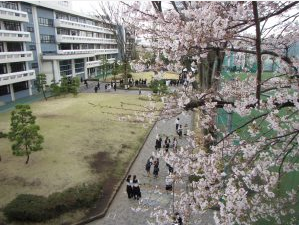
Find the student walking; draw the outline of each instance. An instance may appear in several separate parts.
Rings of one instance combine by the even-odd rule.
[[[157,134],[155,142],[155,148],[156,150],[160,150],[162,142],[162,140],[159,134]]]
[[[182,129],[182,125],[180,125],[177,131],[177,132],[179,136],[180,139],[182,136],[182,131],[183,133]]]
[[[173,169],[173,168],[170,164],[166,163],[166,165],[168,168],[169,175],[170,174],[172,174],[174,170]]]
[[[157,178],[158,177],[159,169],[159,163],[155,162],[157,163],[154,163],[154,168],[153,172],[154,178]]]
[[[160,150],[162,146],[162,139],[160,135],[157,140],[156,138],[156,145],[155,146],[156,150]]]
[[[175,122],[176,130],[177,131],[179,127],[180,119],[178,117]]]
[[[133,197],[132,183],[131,176],[132,175],[128,175],[127,179],[126,180],[127,187],[126,188],[127,194],[129,199]]]
[[[146,171],[148,176],[150,176],[150,171],[152,163],[153,156],[151,156],[147,161],[146,165],[145,166]]]
[[[165,150],[167,153],[170,146],[170,140],[167,135],[166,138],[164,142],[165,146]]]
[[[133,195],[134,199],[140,200],[138,199],[141,198],[141,193],[139,185],[139,181],[137,179],[135,174],[133,177]]]
[[[173,151],[176,152],[177,148],[177,140],[175,136],[173,139]]]

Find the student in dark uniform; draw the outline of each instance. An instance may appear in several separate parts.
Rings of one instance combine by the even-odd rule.
[[[154,178],[157,178],[158,177],[159,169],[159,163],[155,162],[154,164],[154,168],[153,172]]]
[[[137,179],[135,174],[133,177],[133,193],[134,199],[140,200],[138,199],[141,198],[141,193],[139,185],[139,181]]]
[[[152,157],[153,159],[152,155],[147,161],[146,165],[145,166],[146,171],[148,176],[150,175],[150,171],[152,163]]]
[[[164,142],[165,146],[165,150],[167,153],[170,146],[170,140],[166,135],[166,138]]]
[[[133,197],[132,183],[131,179],[131,175],[128,175],[127,179],[126,180],[127,188],[126,189],[128,196],[129,199]]]

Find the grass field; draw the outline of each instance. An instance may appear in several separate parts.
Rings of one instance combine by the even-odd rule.
[[[139,73],[132,73],[132,77],[134,80],[139,79],[137,80],[142,79],[147,79],[148,84],[153,78],[154,74],[154,72],[141,72]],[[164,79],[179,79],[179,75],[174,73],[169,72],[165,72],[164,75]],[[110,80],[115,78],[113,76],[109,76],[111,77],[107,78],[107,81],[112,81]],[[116,75],[117,79],[120,79],[121,77],[120,75]]]
[[[52,99],[31,104],[33,114],[37,116],[37,123],[40,127],[45,140],[42,151],[32,153],[30,159],[29,164],[25,165],[25,157],[12,156],[11,143],[6,139],[1,139],[0,145],[2,160],[0,164],[0,209],[19,194],[25,193],[48,196],[51,193],[61,191],[65,189],[85,182],[89,182],[97,180],[104,182],[112,173],[116,177],[122,177],[125,170],[129,162],[135,154],[143,142],[148,130],[143,128],[142,124],[118,121],[118,116],[110,114],[113,113],[128,113],[126,111],[110,108],[100,108],[97,104],[120,107],[120,101],[137,104],[145,104],[146,101],[139,100],[137,95],[128,95],[106,94],[97,95],[93,94],[81,94],[77,97],[68,96],[64,98]],[[10,112],[0,114],[0,131],[8,132],[10,124]],[[137,106],[131,106],[130,108],[137,108]]]

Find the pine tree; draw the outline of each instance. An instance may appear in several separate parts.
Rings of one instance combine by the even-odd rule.
[[[29,105],[16,105],[16,109],[11,113],[11,128],[9,134],[9,138],[13,143],[12,148],[13,154],[17,156],[21,156],[26,155],[27,157],[26,164],[28,164],[31,152],[42,150],[42,144],[44,139],[43,136],[38,133],[39,129],[39,126],[35,124],[36,117],[32,115],[32,112]]]

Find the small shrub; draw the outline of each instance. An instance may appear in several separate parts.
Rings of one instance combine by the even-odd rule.
[[[3,211],[5,216],[10,220],[27,221],[38,222],[45,221],[52,218],[60,215],[64,213],[72,210],[91,206],[93,204],[98,200],[102,193],[102,187],[97,184],[85,184],[78,186],[69,188],[62,192],[57,192],[52,194],[47,198],[42,196],[30,195],[20,195],[6,206]]]
[[[47,198],[43,197],[44,196],[39,196],[27,194],[23,194],[19,195],[11,202],[5,207],[3,211],[5,216],[10,220],[29,221],[35,222],[39,222],[44,221],[53,217],[53,214],[49,211],[47,209]]]
[[[0,131],[0,138],[7,138],[9,136],[5,133]]]
[[[100,185],[94,184],[85,184],[78,186],[69,188],[64,191],[60,193],[55,193],[51,194],[48,198],[48,208],[50,211],[54,211],[56,215],[75,209],[90,206],[98,199],[102,192],[102,189]]]

